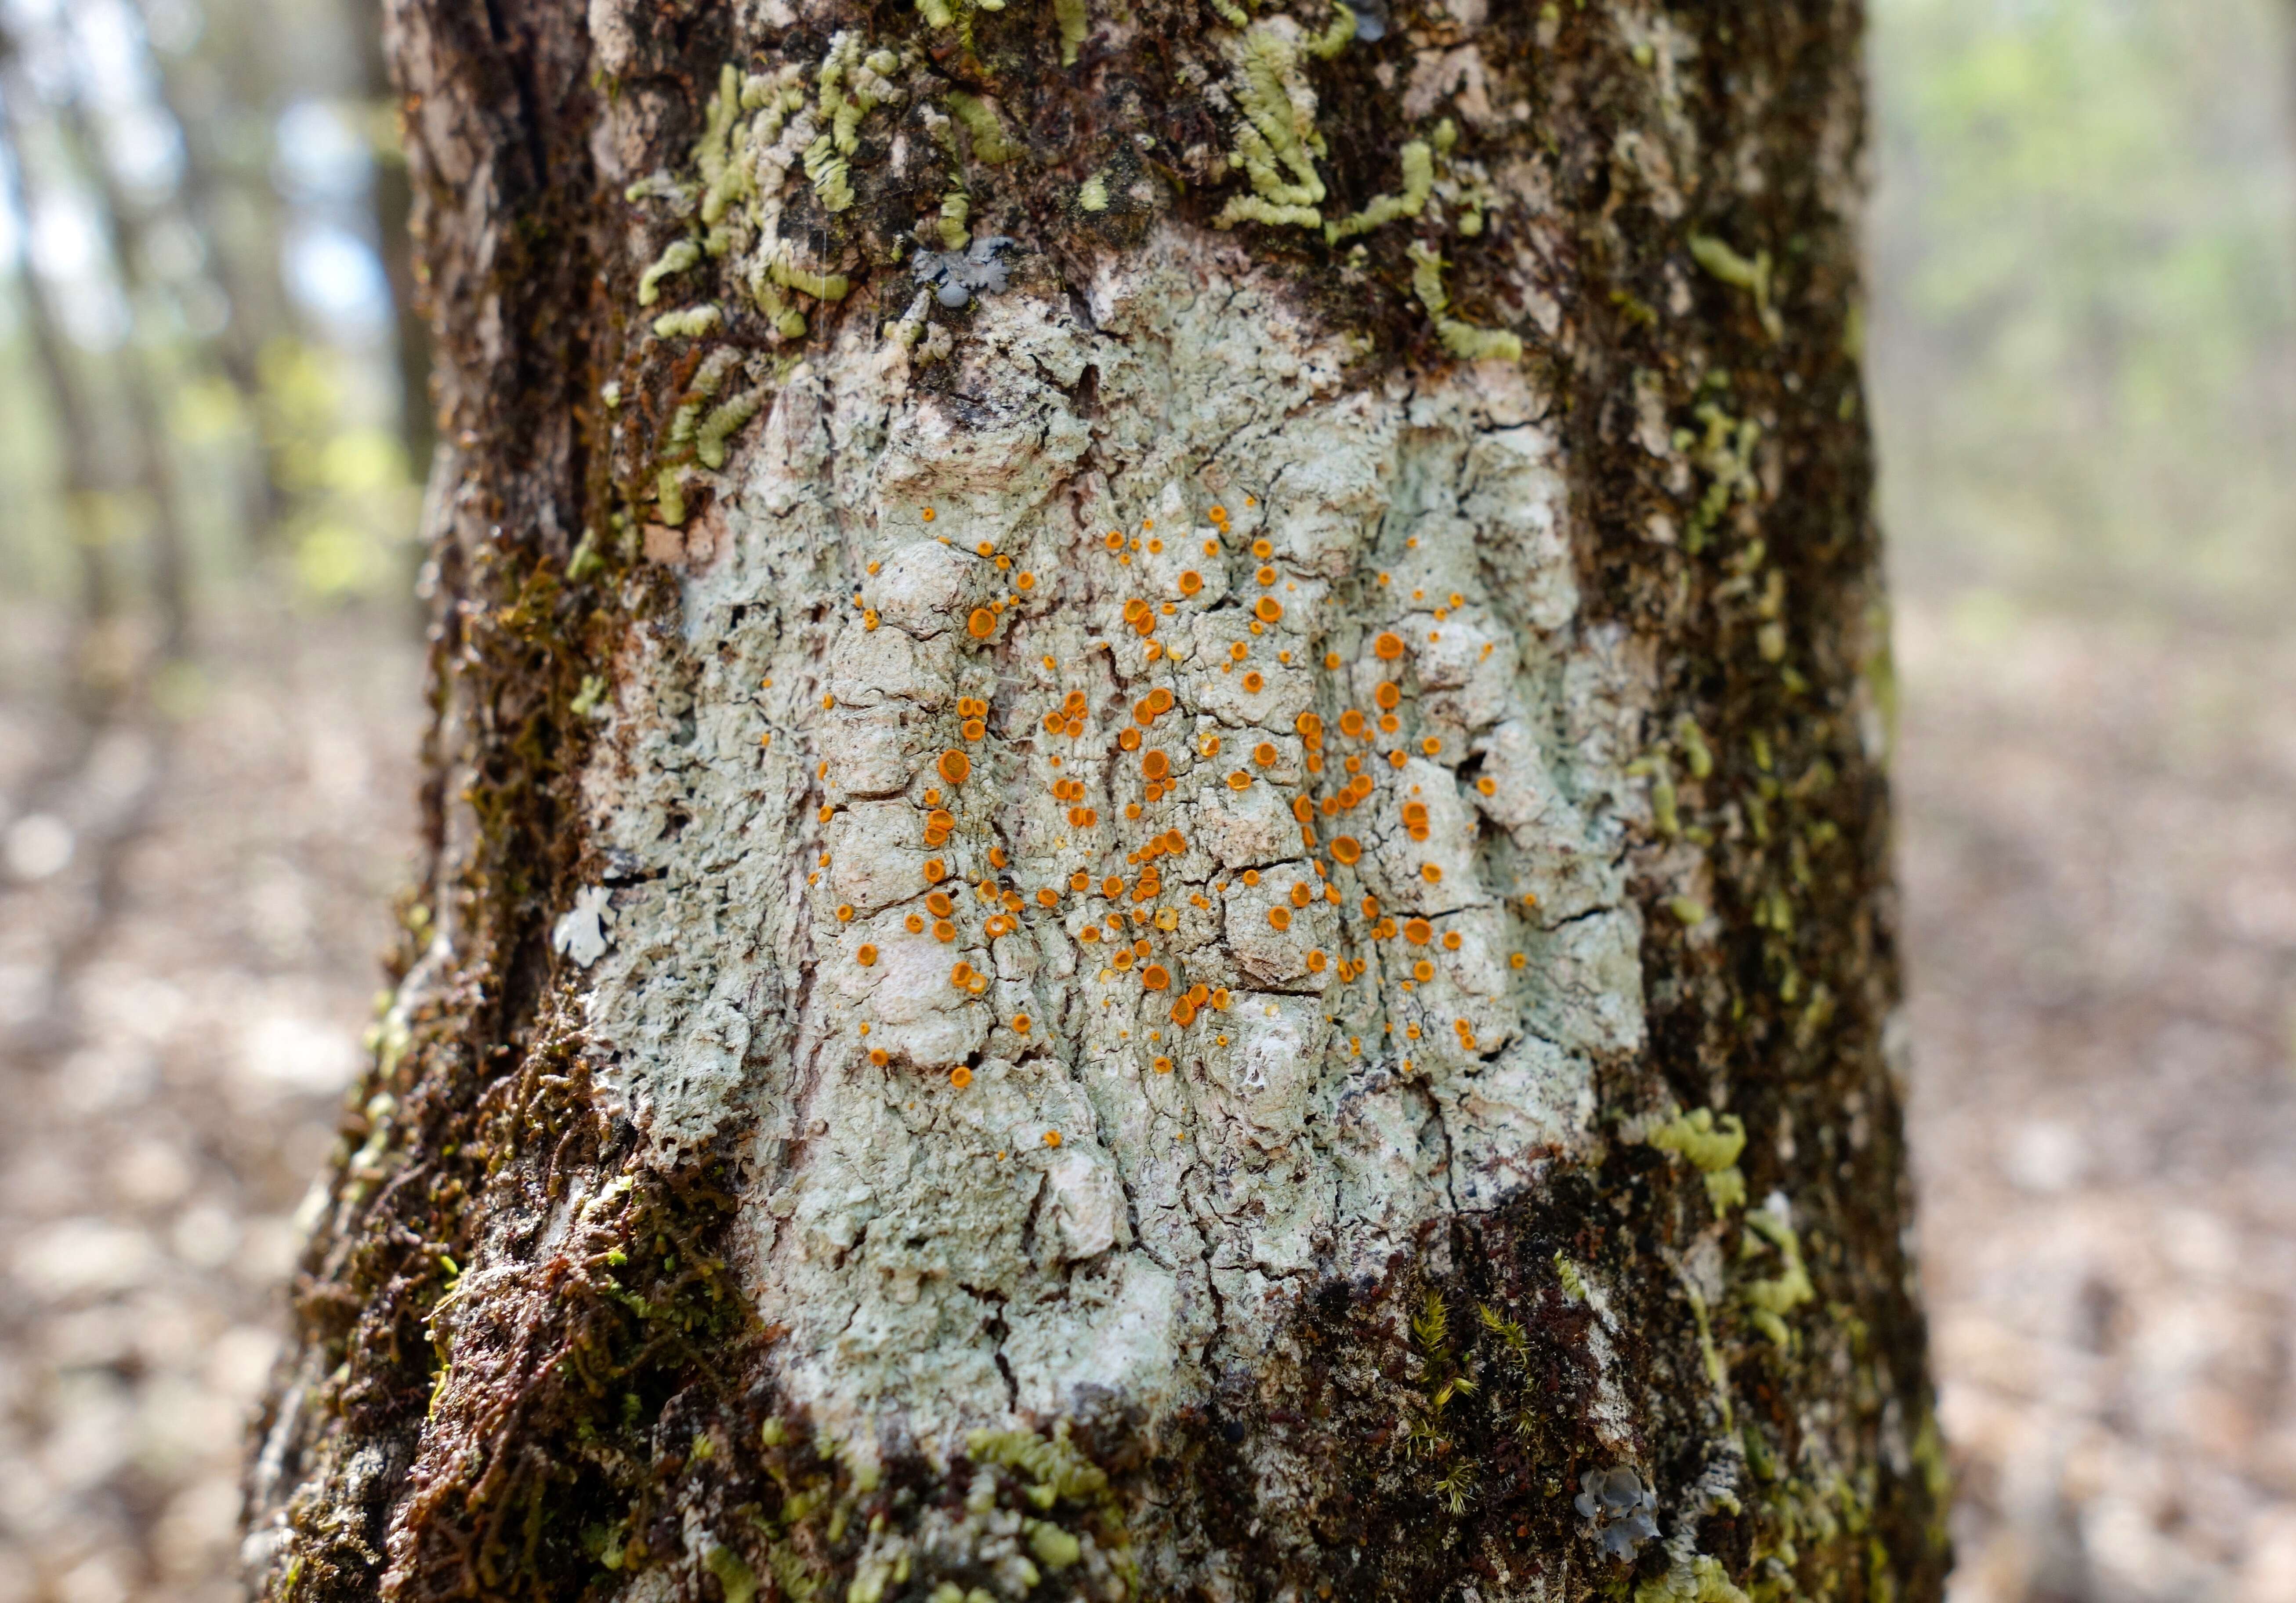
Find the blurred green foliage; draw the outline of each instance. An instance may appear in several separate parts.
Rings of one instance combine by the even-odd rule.
[[[2284,0],[1875,0],[1871,48],[1880,184],[1871,225],[1874,288],[1873,384],[1884,463],[1884,509],[1902,584],[1989,587],[2031,604],[2139,608],[2249,621],[2275,620],[2296,593],[2296,130],[2287,111],[2296,79],[2295,8]]]

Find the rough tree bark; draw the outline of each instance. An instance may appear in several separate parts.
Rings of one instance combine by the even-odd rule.
[[[1856,350],[1859,8],[1849,0],[1707,9],[1624,0],[1242,10],[1230,0],[656,2],[394,3],[447,427],[431,497],[434,699],[425,863],[367,1078],[311,1215],[292,1352],[257,1433],[246,1562],[267,1597],[1119,1598],[1935,1599],[1945,1565],[1941,1471],[1906,1233],[1883,768],[1890,682]]]

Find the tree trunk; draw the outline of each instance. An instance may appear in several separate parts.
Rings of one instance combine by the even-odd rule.
[[[1936,1599],[1947,1555],[1890,1045],[1896,994],[1883,772],[1889,674],[1855,337],[1858,9],[1845,0],[1680,13],[1620,2],[1248,14],[1225,0],[685,4],[396,2],[391,15],[437,328],[445,443],[430,495],[435,686],[425,875],[297,1290],[299,1337],[258,1431],[246,1560],[266,1596],[791,1599]]]

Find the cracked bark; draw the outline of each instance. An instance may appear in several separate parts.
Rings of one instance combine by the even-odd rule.
[[[1941,1477],[1912,1275],[1889,1025],[1895,1001],[1882,769],[1889,681],[1855,353],[1856,7],[1816,0],[1722,21],[1632,4],[1397,9],[1349,40],[1329,15],[1136,8],[561,7],[394,8],[448,425],[430,497],[435,689],[427,857],[368,1077],[312,1214],[298,1319],[251,1471],[247,1567],[266,1595],[838,1597],[1935,1598],[1943,1569]],[[1624,1545],[1574,1505],[1585,1475],[1616,1468],[1655,1492],[1658,1533]]]

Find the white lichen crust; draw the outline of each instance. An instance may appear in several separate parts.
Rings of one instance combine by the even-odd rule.
[[[1516,364],[1352,383],[1343,341],[1309,324],[1231,247],[1172,234],[1108,269],[1078,302],[1026,281],[984,302],[932,390],[912,381],[908,348],[853,318],[837,349],[791,372],[684,538],[646,543],[682,566],[681,626],[632,630],[585,783],[594,839],[613,893],[611,947],[578,976],[600,1072],[665,1166],[724,1132],[747,1132],[749,1170],[736,1249],[788,1396],[842,1438],[896,1435],[939,1451],[971,1429],[1119,1404],[1151,1414],[1201,1400],[1219,1371],[1259,1358],[1314,1284],[1384,1271],[1431,1219],[1495,1207],[1588,1141],[1595,1068],[1641,1048],[1640,921],[1622,886],[1623,815],[1648,676],[1624,635],[1580,622],[1556,429]]]

